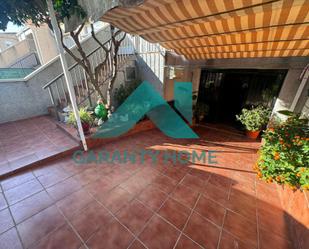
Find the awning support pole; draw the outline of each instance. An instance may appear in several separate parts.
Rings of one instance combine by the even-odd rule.
[[[77,123],[78,131],[84,150],[87,151],[88,149],[85,137],[82,126],[76,101],[76,96],[75,94],[73,85],[71,75],[68,69],[68,65],[65,56],[65,52],[61,42],[61,36],[60,32],[56,18],[54,8],[52,2],[52,0],[47,0],[47,4],[51,20],[51,22],[55,35],[57,45],[59,52],[61,62],[66,84],[68,89],[69,95],[71,102],[73,110],[74,115]]]

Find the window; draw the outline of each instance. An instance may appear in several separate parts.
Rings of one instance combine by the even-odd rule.
[[[131,81],[136,79],[136,74],[135,67],[126,67],[126,79],[127,81]]]

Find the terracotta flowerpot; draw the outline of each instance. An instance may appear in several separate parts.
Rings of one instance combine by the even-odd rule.
[[[86,135],[90,133],[90,124],[86,123],[82,123],[82,126],[84,134]]]
[[[246,134],[246,136],[252,139],[257,139],[258,135],[259,137],[260,131],[259,130],[257,131],[248,131],[247,129]]]

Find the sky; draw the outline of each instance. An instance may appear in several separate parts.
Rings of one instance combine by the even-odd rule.
[[[7,31],[4,31],[4,32],[12,32],[17,32],[23,29],[23,26],[19,26],[15,25],[14,24],[10,22],[10,24],[9,22],[6,30]],[[1,31],[2,33],[3,31],[1,29],[0,33]]]

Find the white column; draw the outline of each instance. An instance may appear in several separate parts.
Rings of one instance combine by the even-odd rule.
[[[294,98],[291,105],[290,110],[290,111],[294,111],[297,104],[301,95],[304,90],[306,84],[309,77],[309,65],[307,65],[304,70],[303,72],[303,76],[301,80],[301,82]]]
[[[84,133],[82,127],[77,104],[76,103],[76,96],[75,94],[71,76],[70,71],[69,73],[67,62],[65,56],[65,52],[61,42],[61,36],[57,21],[55,15],[54,6],[53,8],[52,0],[47,0],[47,3],[50,16],[53,29],[55,33],[55,36],[61,62],[65,78],[65,82],[66,82],[69,93],[70,98],[74,114],[76,119],[78,130],[83,146],[84,150],[86,151],[88,150]]]

